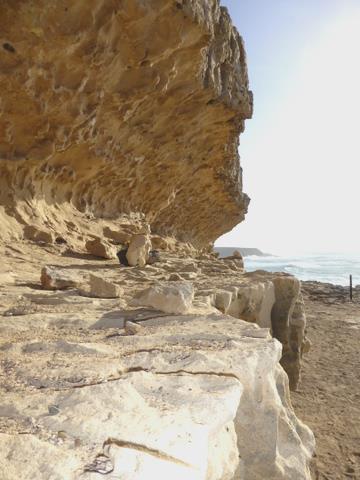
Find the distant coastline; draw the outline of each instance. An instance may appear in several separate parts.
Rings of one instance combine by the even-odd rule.
[[[257,248],[237,247],[214,247],[215,252],[219,253],[221,258],[222,257],[231,256],[235,250],[239,251],[243,257],[254,256],[265,257],[269,257],[274,256],[271,254],[262,252],[262,251]]]

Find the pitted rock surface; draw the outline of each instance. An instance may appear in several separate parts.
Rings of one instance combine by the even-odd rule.
[[[238,153],[238,135],[244,128],[244,120],[252,115],[252,96],[249,90],[244,45],[225,8],[219,6],[219,0],[159,0],[155,1],[129,0],[114,3],[107,0],[65,0],[26,2],[5,0],[0,3],[0,28],[2,40],[0,51],[0,87],[3,100],[0,117],[0,217],[4,228],[0,232],[2,238],[28,236],[39,238],[49,241],[56,236],[76,243],[79,234],[101,232],[103,225],[113,231],[118,229],[110,220],[120,220],[123,215],[146,217],[153,230],[199,246],[204,246],[242,221],[247,210],[248,198],[242,191],[242,175]]]

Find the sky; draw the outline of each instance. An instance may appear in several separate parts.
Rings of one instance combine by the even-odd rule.
[[[240,153],[243,172],[244,191],[251,197],[248,214],[243,222],[216,242],[216,246],[253,247],[276,254],[316,252],[360,252],[360,0],[222,0],[244,40],[247,53],[250,87],[254,94],[254,113],[240,139]]]

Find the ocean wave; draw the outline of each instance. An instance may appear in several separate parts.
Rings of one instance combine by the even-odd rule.
[[[295,275],[301,280],[314,280],[341,285],[349,285],[349,274],[353,274],[353,285],[360,284],[360,255],[341,255],[337,254],[329,255],[311,254],[313,255],[296,256],[292,257],[288,256],[284,257],[267,257],[253,256],[244,258],[246,271],[263,270],[274,272],[278,271],[289,273]]]

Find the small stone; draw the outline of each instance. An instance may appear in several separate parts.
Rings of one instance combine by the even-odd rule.
[[[111,461],[107,456],[103,455],[98,455],[92,464],[87,465],[85,469],[85,471],[90,472],[96,472],[100,474],[105,475],[112,472],[114,469],[114,467]]]
[[[142,329],[141,325],[138,324],[130,321],[127,321],[125,324],[125,334],[128,335],[135,335],[139,333]]]
[[[49,405],[48,408],[49,415],[53,416],[58,414],[60,411],[59,406],[57,405]]]

